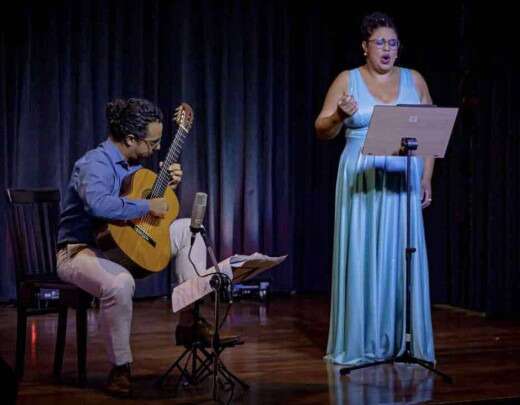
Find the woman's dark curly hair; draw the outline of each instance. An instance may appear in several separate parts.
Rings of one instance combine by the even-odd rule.
[[[106,107],[106,115],[108,124],[108,128],[113,138],[117,141],[123,140],[126,136],[131,134],[143,140],[147,135],[147,125],[152,122],[163,122],[163,116],[162,111],[155,105],[148,100],[135,98],[131,98],[127,100],[116,99],[108,103]]]
[[[378,12],[374,12],[367,15],[363,18],[361,26],[361,36],[363,41],[367,41],[370,37],[374,31],[381,27],[385,27],[393,29],[397,33],[397,29],[395,24],[392,18],[384,13]]]

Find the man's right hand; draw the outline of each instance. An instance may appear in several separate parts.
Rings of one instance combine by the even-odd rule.
[[[157,198],[155,199],[151,199],[149,200],[149,204],[150,212],[154,217],[163,218],[168,210],[168,206],[167,202],[165,198]]]

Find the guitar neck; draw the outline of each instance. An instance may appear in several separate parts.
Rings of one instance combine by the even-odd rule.
[[[171,144],[164,162],[155,181],[151,192],[149,198],[162,198],[170,180],[170,176],[168,169],[172,164],[178,162],[181,154],[185,139],[188,133],[181,125],[177,131],[174,139]]]

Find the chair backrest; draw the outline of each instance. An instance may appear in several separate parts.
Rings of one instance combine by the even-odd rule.
[[[13,248],[14,260],[16,270],[17,288],[21,281],[33,280],[43,281],[57,279],[56,270],[56,241],[60,210],[60,192],[56,189],[7,189],[8,211],[8,224],[10,237]]]

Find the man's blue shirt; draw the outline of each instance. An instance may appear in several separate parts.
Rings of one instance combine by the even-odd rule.
[[[63,199],[61,216],[58,233],[58,244],[71,243],[85,243],[91,245],[95,245],[94,232],[95,222],[101,220],[128,220],[141,217],[149,212],[148,200],[132,200],[119,196],[124,178],[141,168],[141,165],[129,165],[112,140],[108,139],[96,148],[88,152],[75,163],[68,186]]]

